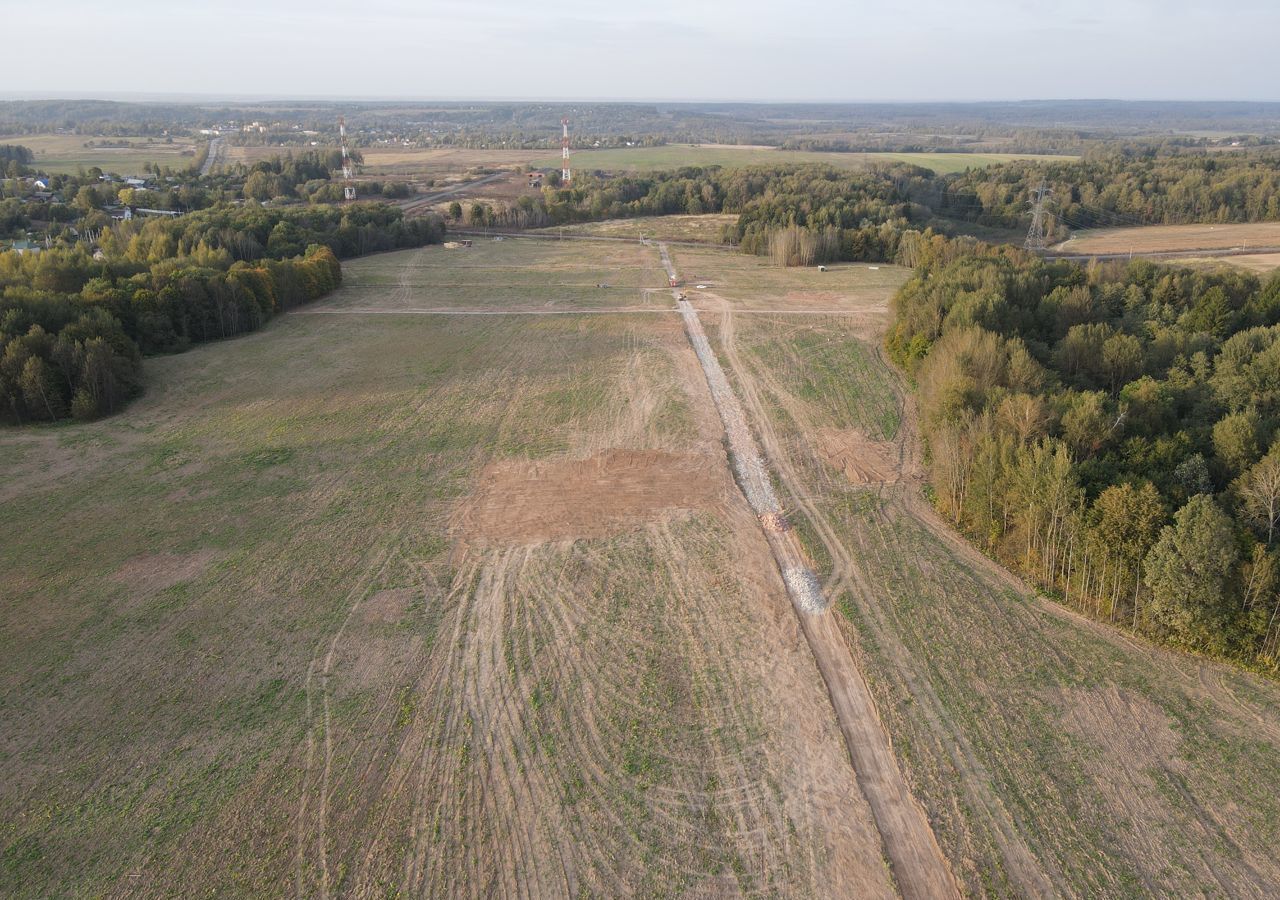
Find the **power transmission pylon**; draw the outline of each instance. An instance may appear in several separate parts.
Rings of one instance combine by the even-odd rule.
[[[339,128],[342,168],[342,175],[344,182],[344,200],[353,202],[356,198],[356,189],[354,179],[354,169],[347,146],[345,122],[345,116],[339,116]]]
[[[1043,252],[1046,248],[1046,238],[1044,226],[1045,208],[1045,203],[1052,190],[1048,188],[1043,180],[1037,189],[1033,190],[1032,211],[1032,221],[1024,243],[1024,249],[1035,252]]]
[[[562,124],[563,131],[562,140],[562,166],[561,181],[566,186],[571,182],[570,151],[569,122],[568,117],[562,117]]]

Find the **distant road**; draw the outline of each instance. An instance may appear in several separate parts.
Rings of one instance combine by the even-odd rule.
[[[463,182],[452,186],[446,189],[427,194],[417,195],[404,201],[399,204],[406,213],[419,211],[447,197],[469,189],[477,188],[510,175],[510,171],[500,171],[473,181]]]
[[[199,173],[201,177],[205,177],[209,175],[216,164],[221,154],[224,140],[222,137],[215,137],[210,142],[206,159]]]

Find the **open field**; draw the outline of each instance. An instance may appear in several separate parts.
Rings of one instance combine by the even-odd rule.
[[[1274,896],[1280,881],[1280,864],[1273,850],[1280,835],[1280,797],[1273,788],[1280,765],[1280,686],[1263,679],[1145,645],[1038,598],[951,535],[922,498],[912,418],[904,389],[881,359],[879,334],[855,318],[743,314],[778,295],[771,277],[756,279],[741,258],[706,256],[696,264],[705,279],[734,285],[733,296],[707,291],[697,298],[711,337],[745,402],[779,480],[782,496],[840,613],[842,630],[872,691],[912,791],[924,807],[953,870],[969,894],[1005,896]],[[678,266],[690,251],[674,250]]]
[[[576,242],[533,241],[508,238],[499,241],[476,237],[470,249],[427,248],[390,266],[382,257],[369,257],[348,263],[344,268],[344,285],[323,308],[349,310],[375,306],[380,309],[466,309],[555,312],[606,307],[672,310],[666,279],[653,249],[636,244],[604,243],[586,248]]]
[[[1072,157],[989,153],[852,153],[790,151],[754,146],[672,144],[656,147],[573,151],[573,167],[584,170],[651,171],[689,166],[728,166],[823,163],[842,168],[857,169],[873,162],[902,161],[946,173],[1018,159],[1063,160]],[[420,176],[440,177],[459,174],[475,168],[497,168],[523,166],[558,169],[561,161],[558,151],[451,148],[409,148],[372,146],[359,148],[364,160],[361,173],[371,176]],[[284,154],[289,149],[275,146],[227,147],[227,161],[253,162]]]
[[[363,175],[380,177],[420,175],[427,177],[441,177],[460,174],[475,168],[499,168],[525,165],[545,155],[545,150],[494,150],[459,148],[413,148],[378,146],[360,147],[363,160],[361,171]],[[249,164],[277,156],[307,151],[312,147],[263,146],[227,146],[226,157],[228,162],[243,162]]]
[[[1244,254],[1216,257],[1189,257],[1169,260],[1172,264],[1199,266],[1218,267],[1227,265],[1245,269],[1261,275],[1269,274],[1280,268],[1280,252],[1270,254]]]
[[[124,413],[99,423],[0,433],[0,632],[6,651],[0,673],[0,895],[19,897],[74,896],[895,896],[895,886],[828,700],[756,521],[730,477],[716,412],[675,314],[405,316],[403,289],[417,306],[503,310],[459,289],[490,265],[497,284],[528,272],[533,307],[551,295],[551,274],[569,284],[628,270],[636,288],[654,265],[611,247],[507,241],[468,253],[437,248],[371,257],[349,267],[352,285],[312,315],[287,314],[256,334],[146,363],[152,387]],[[349,292],[385,315],[351,313]]]
[[[790,529],[832,607],[800,619],[793,610],[764,530],[730,471],[723,418],[677,312],[656,247],[616,242],[507,240],[375,255],[348,264],[342,290],[247,337],[147,362],[148,395],[106,421],[0,433],[0,720],[0,895],[11,896],[897,896],[922,882],[902,877],[898,824],[915,819],[965,893],[976,896],[1274,896],[1280,883],[1280,685],[1134,641],[1037,598],[952,536],[923,500],[912,410],[880,351],[890,294],[909,274],[893,266],[790,270],[720,249],[675,247],[671,252],[715,357],[766,459]],[[878,770],[885,758],[910,794],[893,809]],[[857,685],[874,706],[850,722]]]
[[[640,239],[644,237],[659,240],[719,243],[724,227],[735,224],[738,218],[736,214],[713,214],[698,215],[677,215],[607,220],[530,230],[535,233],[596,236]]]
[[[199,144],[189,139],[179,138],[168,144],[165,139],[148,136],[128,137],[107,137],[72,134],[25,134],[12,136],[0,136],[0,144],[11,143],[26,146],[32,150],[35,156],[34,167],[48,172],[74,174],[81,170],[96,166],[122,175],[143,175],[145,164],[151,162],[177,169],[183,168],[193,163]],[[91,141],[128,142],[129,147],[85,147],[86,142]]]
[[[1031,156],[1008,154],[932,153],[856,153],[789,151],[760,147],[739,147],[728,145],[697,145],[669,144],[664,146],[574,151],[572,165],[581,170],[651,171],[689,166],[733,166],[820,163],[848,169],[858,169],[875,162],[905,162],[946,173],[1023,158],[1059,160],[1071,157]],[[559,167],[560,156],[542,152],[531,163],[537,167]]]
[[[1063,252],[1086,254],[1159,253],[1185,251],[1247,249],[1251,246],[1263,248],[1280,247],[1280,222],[1239,224],[1146,226],[1134,228],[1100,229],[1081,232],[1054,248]]]

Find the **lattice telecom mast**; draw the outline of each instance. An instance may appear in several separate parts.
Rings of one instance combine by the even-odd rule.
[[[1047,188],[1046,183],[1042,181],[1037,189],[1033,190],[1032,211],[1032,221],[1024,243],[1024,249],[1040,253],[1046,249],[1046,238],[1044,226],[1045,208],[1045,203],[1052,190]]]
[[[344,116],[340,116],[338,120],[341,152],[344,201],[352,201],[356,200],[356,189],[354,179],[354,168],[348,150],[346,129]]]
[[[562,127],[563,131],[562,140],[562,167],[561,180],[563,184],[567,185],[571,182],[570,151],[569,122],[567,116],[562,119]]]

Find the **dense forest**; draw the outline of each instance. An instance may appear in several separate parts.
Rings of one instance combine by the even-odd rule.
[[[342,185],[331,178],[341,167],[341,153],[338,149],[300,151],[249,164],[224,165],[210,175],[199,174],[199,158],[191,167],[179,168],[147,164],[143,184],[133,184],[95,167],[76,174],[37,175],[30,150],[22,145],[0,145],[0,237],[22,237],[33,229],[53,242],[74,242],[80,233],[101,231],[127,207],[182,212],[201,210],[230,201],[249,200],[277,205],[301,202],[318,204],[342,201]],[[366,180],[361,183],[362,196],[395,199],[411,196],[413,186],[404,182]],[[357,164],[360,160],[359,152],[352,152]]]
[[[99,236],[100,252],[92,255],[84,244],[34,254],[0,253],[0,421],[12,423],[73,417],[90,418],[114,412],[141,388],[141,355],[182,350],[194,343],[226,338],[255,329],[280,312],[326,295],[341,282],[340,257],[440,242],[444,232],[438,218],[405,219],[397,208],[363,203],[355,206],[282,209],[221,206],[180,218],[137,220],[117,224]]]
[[[1265,151],[1206,153],[1113,153],[1077,161],[1028,163],[1024,161],[968,171],[914,187],[913,199],[932,208],[939,216],[1003,228],[1025,228],[1028,196],[1042,182],[1053,192],[1049,208],[1051,231],[1064,240],[1069,229],[1159,224],[1250,222],[1280,220],[1280,151]]]
[[[1280,668],[1280,433],[1280,273],[1264,282],[1245,272],[1186,270],[1140,261],[1089,267],[1040,259],[1019,250],[912,232],[902,236],[898,254],[916,273],[895,298],[895,322],[887,343],[892,355],[914,378],[937,508],[986,551],[1083,611],[1179,647],[1232,658],[1274,671]]]
[[[1247,222],[1280,220],[1280,151],[1256,150],[1213,153],[1113,153],[1096,158],[1050,163],[1018,161],[943,175],[906,163],[877,164],[853,171],[824,166],[686,167],[668,171],[614,176],[600,172],[580,172],[566,189],[553,178],[541,194],[524,196],[503,208],[477,203],[467,209],[455,204],[453,218],[468,225],[526,228],[605,219],[677,214],[734,213],[739,217],[722,238],[749,253],[770,255],[791,266],[839,260],[886,261],[895,257],[897,236],[908,228],[960,235],[973,229],[1025,229],[1031,192],[1044,181],[1052,190],[1048,229],[1064,240],[1070,229],[1189,222]]]
[[[823,165],[741,168],[689,167],[640,175],[610,176],[600,173],[580,173],[569,188],[549,186],[539,195],[525,195],[504,209],[477,202],[466,208],[455,202],[451,217],[466,225],[526,228],[605,219],[681,214],[736,213],[740,217],[723,235],[724,240],[756,255],[777,252],[783,238],[795,237],[796,252],[782,255],[788,265],[835,259],[891,259],[896,248],[896,233],[917,218],[928,219],[927,210],[913,209],[904,187],[910,180],[933,176],[930,171],[907,165],[891,165],[850,172]]]

